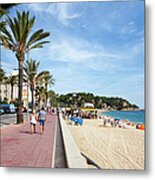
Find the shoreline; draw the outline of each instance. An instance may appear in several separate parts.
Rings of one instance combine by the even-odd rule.
[[[120,111],[124,112],[137,111],[142,111],[140,110],[107,110],[103,109],[105,110],[99,110],[98,115],[99,118],[105,120],[111,119],[109,120],[112,121],[116,121],[114,120],[118,121],[119,120],[121,122],[133,124],[136,126],[137,125],[138,126],[139,125],[143,125],[143,129],[144,131],[145,122],[145,118],[143,123],[143,121],[138,121],[138,122],[130,120],[126,118],[117,118],[116,116],[104,114],[106,112],[122,112]]]

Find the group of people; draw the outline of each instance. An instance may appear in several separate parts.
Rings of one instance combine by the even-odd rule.
[[[31,130],[31,134],[34,133],[36,133],[36,128],[37,120],[39,122],[40,126],[40,134],[42,135],[44,133],[44,129],[46,118],[46,112],[44,108],[43,106],[39,112],[38,116],[36,116],[34,112],[31,113],[29,121],[30,121]]]

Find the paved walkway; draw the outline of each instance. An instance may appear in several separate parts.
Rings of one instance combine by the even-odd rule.
[[[10,166],[19,167],[47,167],[51,168],[54,161],[53,159],[55,135],[57,120],[57,115],[48,115],[47,120],[45,126],[45,131],[43,135],[40,135],[39,130],[40,130],[39,123],[37,125],[37,133],[35,134],[31,134],[30,131],[30,125],[28,122],[20,125],[11,125],[7,127],[1,129],[1,160],[1,166],[10,167]]]

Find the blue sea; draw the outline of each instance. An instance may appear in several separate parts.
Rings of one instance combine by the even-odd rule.
[[[101,114],[105,114],[104,115],[115,117],[113,118],[124,119],[129,120],[131,122],[140,123],[144,123],[145,120],[144,115],[145,117],[144,113],[145,115],[145,110],[141,110],[137,111],[108,111]]]

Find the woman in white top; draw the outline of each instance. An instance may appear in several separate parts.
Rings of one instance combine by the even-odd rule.
[[[30,121],[31,131],[31,135],[33,132],[36,133],[36,127],[37,121],[36,120],[35,113],[33,111],[32,114],[30,116]]]

